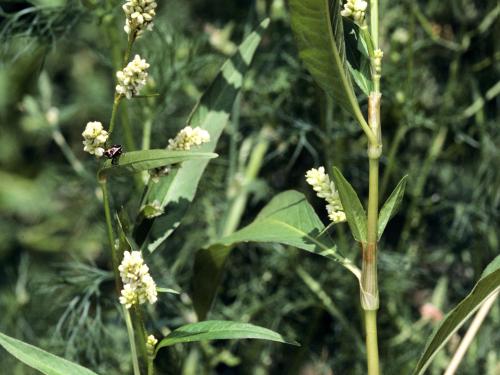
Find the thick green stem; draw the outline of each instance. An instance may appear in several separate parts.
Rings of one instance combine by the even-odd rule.
[[[368,375],[380,375],[379,362],[376,314],[379,307],[379,296],[378,287],[377,264],[378,228],[379,182],[379,161],[382,151],[380,117],[380,108],[381,96],[379,92],[372,92],[369,97],[369,113],[368,115],[370,127],[377,138],[377,143],[370,143],[368,147],[369,167],[369,190],[367,220],[367,243],[363,245],[363,253],[361,283],[361,304],[364,311],[366,336],[367,355]]]
[[[379,368],[378,341],[377,343],[377,310],[365,310],[364,314],[365,318],[366,341],[367,353],[367,357],[368,375],[377,375],[380,373]]]
[[[378,0],[370,0],[370,35],[371,33],[374,49],[380,48],[379,47],[379,27]]]

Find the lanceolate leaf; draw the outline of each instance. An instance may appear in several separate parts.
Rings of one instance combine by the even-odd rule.
[[[367,97],[373,90],[373,83],[371,80],[370,51],[374,52],[369,33],[360,29],[358,25],[345,19],[344,23],[346,38],[346,52],[348,63],[348,67],[354,81]]]
[[[210,308],[220,281],[225,261],[234,245],[241,242],[274,242],[296,247],[303,250],[327,257],[340,262],[355,274],[357,269],[350,261],[339,254],[334,244],[328,235],[322,234],[324,226],[310,205],[301,193],[294,191],[287,191],[277,195],[259,214],[253,222],[247,226],[220,240],[206,249],[199,250],[195,259],[193,283],[193,302],[198,316],[203,320]]]
[[[346,60],[344,36],[342,21],[340,14],[340,0],[290,0],[291,24],[298,46],[300,56],[318,85],[342,107],[353,115],[360,112],[359,106],[356,99],[350,78]]]
[[[248,323],[242,323],[230,321],[218,321],[214,320],[188,324],[173,331],[157,345],[156,352],[163,347],[169,346],[180,343],[194,342],[211,340],[232,339],[259,339],[291,344],[298,345],[298,343],[291,341],[287,341],[279,334],[271,330]]]
[[[126,152],[117,160],[116,165],[113,165],[111,160],[106,161],[103,167],[99,170],[98,174],[101,179],[111,174],[120,174],[133,173],[179,163],[190,160],[197,160],[194,162],[200,162],[199,159],[209,159],[217,157],[217,154],[209,152],[185,151],[172,151],[160,149],[154,149],[148,150]]]
[[[381,209],[379,214],[378,229],[378,238],[380,239],[385,229],[387,224],[391,218],[395,215],[398,210],[404,195],[406,185],[407,181],[407,176],[404,176],[400,181],[385,203]]]
[[[96,373],[81,366],[47,352],[34,346],[28,344],[21,341],[0,333],[0,345],[8,352],[26,365],[47,375],[97,375]]]
[[[367,228],[366,217],[366,213],[354,189],[337,168],[333,168],[333,178],[341,200],[341,202],[345,211],[348,223],[355,239],[360,242],[366,242],[366,234]]]
[[[471,293],[456,306],[446,317],[431,337],[413,373],[415,375],[419,375],[423,374],[440,349],[447,343],[452,336],[474,313],[488,297],[500,290],[500,256],[498,256],[487,268],[478,282],[473,289]]]
[[[211,141],[199,149],[203,151],[213,151],[222,132],[228,121],[236,97],[243,83],[244,76],[262,39],[262,35],[269,24],[269,18],[261,23],[259,27],[248,36],[239,47],[235,55],[226,61],[220,72],[197,104],[188,120],[188,124],[192,126],[198,126],[210,132]],[[140,227],[140,231],[136,231],[135,238],[142,245],[151,229],[152,242],[148,245],[149,251],[154,251],[175,230],[196,193],[199,181],[209,161],[200,161],[184,162],[173,178],[163,177],[150,191],[143,204],[151,204],[156,201],[161,203],[161,208],[165,208],[166,215],[159,217],[154,220],[146,220]]]

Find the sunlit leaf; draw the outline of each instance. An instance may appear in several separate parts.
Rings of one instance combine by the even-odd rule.
[[[211,141],[200,148],[200,150],[209,152],[214,151],[220,136],[229,119],[237,95],[242,86],[244,76],[262,39],[262,35],[269,24],[269,19],[265,19],[257,29],[248,35],[238,49],[234,56],[227,60],[219,73],[194,109],[187,122],[193,127],[198,126],[209,132]],[[147,249],[153,251],[160,246],[163,242],[178,226],[191,202],[195,196],[200,179],[208,163],[208,159],[204,161],[190,162],[183,163],[174,176],[168,176],[161,178],[159,182],[150,187],[148,194],[143,202],[143,206],[156,202],[160,202],[160,207],[165,209],[166,214],[154,219],[144,220],[134,233],[137,242],[142,245],[151,232],[151,241]]]
[[[111,174],[121,174],[134,173],[179,163],[190,160],[194,163],[201,163],[200,159],[209,159],[217,157],[217,154],[209,152],[185,151],[174,151],[159,149],[126,152],[117,159],[115,166],[111,160],[107,160],[102,168],[98,172],[99,178],[104,178]]]
[[[222,275],[224,264],[234,245],[241,242],[259,242],[266,243],[273,242],[291,246],[313,253],[324,256],[339,262],[352,271],[356,273],[356,268],[338,252],[336,247],[329,236],[324,233],[324,226],[310,205],[301,193],[294,191],[286,191],[275,196],[268,205],[264,207],[252,223],[228,236],[221,239],[207,248],[197,252],[195,260],[193,283],[193,302],[199,318],[203,320],[211,306]]]
[[[194,342],[212,340],[243,339],[260,339],[295,345],[299,345],[294,341],[286,341],[283,336],[269,329],[257,326],[252,324],[229,321],[220,321],[214,320],[188,324],[176,329],[163,339],[156,347],[156,352],[163,347],[169,346],[180,343]]]

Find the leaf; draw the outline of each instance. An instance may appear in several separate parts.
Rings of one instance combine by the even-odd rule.
[[[366,213],[355,191],[351,185],[337,168],[333,167],[333,177],[336,187],[338,190],[342,205],[346,214],[347,220],[354,238],[359,242],[366,243],[367,239],[367,233]]]
[[[373,91],[373,83],[371,79],[371,74],[370,51],[374,52],[369,33],[363,31],[359,26],[345,19],[344,26],[346,38],[346,54],[348,62],[348,67],[354,81],[363,92],[365,95],[369,96],[370,92]]]
[[[354,115],[360,111],[351,82],[346,61],[345,46],[342,19],[340,15],[340,0],[290,0],[291,25],[298,45],[299,55],[318,85],[344,109]]]
[[[175,294],[179,295],[180,293],[179,291],[169,288],[167,288],[157,287],[157,292],[160,293],[164,293]]]
[[[193,304],[200,319],[204,319],[215,297],[217,288],[220,282],[224,265],[227,258],[231,251],[232,246],[240,242],[273,242],[296,247],[303,250],[327,257],[339,262],[356,274],[357,268],[353,265],[337,251],[336,247],[329,236],[325,234],[321,235],[324,226],[302,193],[294,191],[287,191],[277,195],[265,206],[252,223],[228,236],[221,239],[207,248],[198,251],[195,258],[193,282]]]
[[[413,374],[418,375],[423,374],[440,349],[449,341],[452,336],[475,312],[488,297],[500,290],[500,256],[497,256],[488,266],[470,294],[457,305],[444,319],[440,325],[433,334],[427,344],[424,352],[418,362]]]
[[[127,152],[120,156],[116,165],[113,165],[111,160],[107,160],[97,174],[101,180],[111,174],[121,174],[134,173],[161,167],[168,165],[175,164],[190,160],[194,163],[203,163],[198,159],[209,159],[217,157],[217,154],[209,152],[183,151],[174,151],[159,149],[146,150]]]
[[[400,181],[394,190],[386,201],[381,209],[379,214],[378,227],[378,239],[380,239],[385,229],[387,224],[391,218],[395,215],[398,210],[404,195],[406,185],[408,176],[404,176]]]
[[[256,30],[249,34],[239,47],[235,55],[226,61],[219,73],[194,109],[188,120],[188,125],[201,127],[209,132],[211,141],[200,148],[204,151],[213,151],[222,132],[228,121],[236,97],[243,84],[243,78],[251,63],[257,48],[261,41],[263,33],[269,24],[269,19],[265,19]],[[137,242],[142,245],[151,231],[152,240],[148,247],[151,252],[159,247],[168,236],[176,229],[183,217],[189,205],[195,196],[200,179],[208,163],[208,160],[199,162],[185,162],[173,177],[163,177],[151,190],[143,204],[146,205],[158,201],[167,214],[152,220],[145,220],[134,234]]]
[[[299,346],[298,342],[285,340],[281,335],[269,329],[257,326],[252,324],[229,321],[224,321],[212,320],[184,325],[173,331],[161,341],[156,348],[156,354],[161,348],[180,343],[227,339],[259,339],[285,343]]]
[[[47,375],[97,375],[96,373],[81,366],[31,345],[21,341],[0,333],[0,345],[8,352],[22,362],[30,367],[39,371]]]

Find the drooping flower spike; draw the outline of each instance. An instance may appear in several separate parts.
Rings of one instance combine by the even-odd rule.
[[[306,182],[312,186],[318,197],[324,199],[327,203],[326,207],[329,219],[334,223],[346,221],[346,216],[337,190],[333,182],[325,172],[324,166],[317,169],[314,168],[306,172]]]

